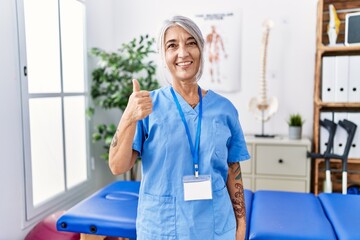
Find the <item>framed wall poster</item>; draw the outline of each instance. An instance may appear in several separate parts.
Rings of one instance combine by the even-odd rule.
[[[205,88],[220,92],[235,92],[240,91],[241,85],[241,24],[240,13],[232,11],[218,11],[220,12],[206,13],[200,13],[194,14],[193,20],[197,23],[201,30],[205,41],[205,47],[204,52],[205,62],[203,75],[199,83]]]

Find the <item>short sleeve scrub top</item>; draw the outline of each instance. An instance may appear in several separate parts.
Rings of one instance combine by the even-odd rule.
[[[211,200],[184,201],[183,176],[194,175],[193,160],[191,150],[183,123],[169,86],[151,92],[153,104],[153,112],[146,118],[138,122],[132,148],[140,153],[142,160],[142,177],[139,195],[139,201],[136,225],[138,240],[229,240],[235,239],[236,221],[231,201],[226,186],[228,171],[228,163],[242,161],[250,158],[238,117],[237,111],[230,101],[210,90],[202,99],[202,110],[201,133],[199,147],[199,175],[211,175],[213,196]],[[193,109],[179,94],[175,92],[183,112],[193,140],[194,141],[197,128],[199,112],[199,105]]]

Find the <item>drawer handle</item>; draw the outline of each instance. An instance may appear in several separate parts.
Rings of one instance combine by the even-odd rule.
[[[284,162],[283,159],[279,159],[278,162],[278,163],[282,164]]]

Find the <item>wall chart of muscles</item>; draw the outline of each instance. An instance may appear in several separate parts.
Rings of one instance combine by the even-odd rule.
[[[259,93],[257,97],[251,98],[249,105],[249,110],[254,114],[256,119],[261,121],[262,130],[261,134],[254,135],[257,137],[274,137],[274,135],[270,135],[264,134],[264,123],[270,119],[278,110],[278,101],[276,97],[272,97],[268,98],[267,96],[266,73],[266,69],[267,51],[269,35],[270,31],[273,26],[273,22],[270,20],[266,20],[263,24],[263,32],[261,50],[261,56],[260,58],[261,62],[261,66],[259,88]]]

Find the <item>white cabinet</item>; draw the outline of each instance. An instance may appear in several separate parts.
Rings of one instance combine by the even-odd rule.
[[[248,150],[251,156],[250,160],[241,163],[242,174],[244,185],[244,187],[253,191],[260,190],[277,190],[301,192],[310,192],[310,176],[311,172],[310,165],[310,160],[306,156],[307,151],[311,151],[311,143],[309,139],[304,138],[300,140],[290,140],[286,137],[279,136],[274,138],[255,138],[250,136],[246,136],[246,139]]]

